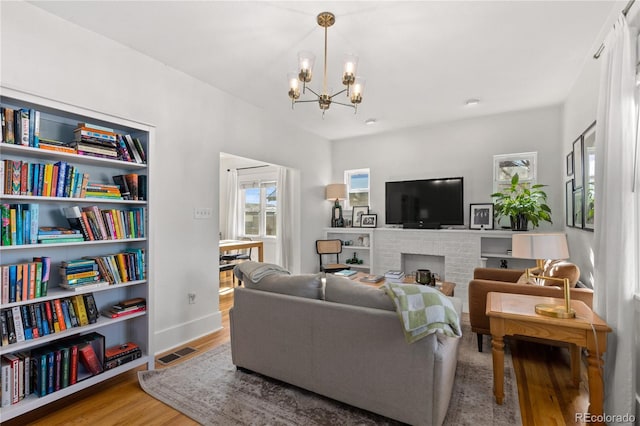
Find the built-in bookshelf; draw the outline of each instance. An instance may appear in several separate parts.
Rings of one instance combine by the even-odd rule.
[[[45,242],[24,231],[22,245],[13,240],[3,241],[0,247],[1,266],[31,264],[35,259],[47,258],[50,263],[50,273],[46,289],[22,295],[19,300],[5,296],[3,287],[0,312],[36,311],[46,304],[62,304],[73,310],[71,300],[91,295],[98,312],[106,310],[124,300],[139,298],[146,300],[146,310],[138,310],[134,313],[113,318],[101,314],[90,323],[77,321],[66,329],[28,338],[14,343],[3,342],[0,351],[1,358],[35,356],[47,348],[57,346],[64,347],[67,342],[104,336],[101,345],[105,348],[132,342],[139,346],[143,356],[96,374],[84,374],[73,384],[58,385],[59,390],[38,396],[33,392],[18,401],[1,407],[3,421],[11,419],[127,371],[144,365],[150,369],[154,368],[150,315],[153,310],[150,218],[148,188],[150,184],[149,159],[153,146],[154,128],[150,125],[37,96],[14,89],[1,87],[0,106],[5,110],[37,112],[37,122],[28,131],[28,140],[34,141],[32,132],[38,131],[40,140],[62,142],[60,150],[44,149],[33,143],[6,143],[4,136],[0,148],[2,171],[1,203],[8,209],[34,209],[35,213],[22,226],[57,228],[72,228],[64,210],[73,207],[81,212],[93,209],[106,220],[110,218],[105,235],[91,239],[80,229],[81,238],[72,238],[63,242]],[[79,123],[89,124],[112,131],[118,137],[128,135],[134,148],[120,145],[115,155],[107,150],[95,152],[98,156],[81,154],[70,144],[78,134]],[[116,194],[107,198],[92,198],[73,190],[74,181],[86,174],[89,182],[107,187],[115,186],[114,176],[135,175],[143,179],[145,192],[137,199],[124,199]],[[33,174],[34,164],[62,164],[80,173],[67,178],[66,191],[55,195],[37,190]],[[76,282],[67,275],[64,279],[59,270],[65,262],[90,257],[102,260],[106,263],[96,262],[98,272],[96,282]],[[27,179],[32,183],[18,193],[7,190],[6,161],[29,163]],[[116,277],[106,269],[111,264],[117,269],[123,265],[136,269],[119,269],[122,276]],[[137,158],[123,154],[125,149],[136,149]],[[104,351],[98,351],[99,361],[104,363]]]
[[[372,228],[357,228],[325,228],[325,235],[326,239],[340,239],[342,242],[342,253],[339,260],[343,263],[347,263],[355,257],[363,263],[350,263],[351,269],[368,273],[373,270],[373,259],[374,233]]]

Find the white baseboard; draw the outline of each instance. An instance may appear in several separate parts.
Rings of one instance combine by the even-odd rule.
[[[156,332],[153,337],[153,345],[154,355],[168,351],[183,345],[189,342],[222,329],[222,316],[220,311],[205,316],[188,321]]]

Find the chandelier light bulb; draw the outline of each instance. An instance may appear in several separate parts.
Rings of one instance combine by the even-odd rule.
[[[289,75],[288,73],[289,91],[289,97],[293,100],[299,99],[300,95],[299,80],[298,76],[294,73],[290,73]]]
[[[355,80],[350,97],[351,102],[354,104],[358,104],[362,102],[362,96],[365,84],[365,80],[360,77],[356,77]]]

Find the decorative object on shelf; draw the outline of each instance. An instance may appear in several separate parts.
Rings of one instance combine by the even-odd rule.
[[[363,214],[361,217],[361,227],[368,228],[373,228],[377,227],[377,214]]]
[[[335,201],[332,209],[331,222],[331,227],[344,227],[344,220],[343,216],[342,207],[340,204],[340,200],[345,200],[347,195],[347,189],[345,184],[335,183],[337,184],[330,184],[326,186],[326,199],[329,201]]]
[[[499,192],[510,186],[512,178],[517,174],[522,184],[532,185],[536,183],[537,175],[537,152],[526,152],[524,153],[519,153],[498,155],[494,155],[493,160],[493,192]]]
[[[344,70],[342,77],[342,84],[347,87],[333,94],[329,94],[329,89],[327,83],[327,29],[335,23],[335,15],[330,12],[323,12],[317,15],[317,21],[318,25],[324,28],[324,57],[323,80],[322,91],[318,93],[306,85],[311,82],[313,73],[313,67],[315,60],[315,56],[312,52],[303,51],[298,53],[299,70],[297,74],[293,73],[288,74],[289,88],[288,93],[292,103],[292,110],[296,103],[300,103],[317,102],[323,114],[329,109],[332,103],[353,108],[357,113],[357,106],[362,100],[362,95],[365,83],[364,79],[356,75],[358,57],[352,54],[345,55]],[[303,100],[299,100],[300,96],[300,82],[302,82],[302,95],[308,90],[315,96],[315,99]],[[345,92],[351,104],[339,102],[333,98]]]
[[[469,229],[478,229],[482,230],[494,228],[494,205],[491,203],[487,203],[483,204],[470,204],[470,210]]]
[[[536,268],[526,268],[527,280],[531,274],[531,269],[542,270],[544,266],[544,259],[561,260],[569,258],[569,251],[565,233],[530,233],[528,234],[516,234],[512,236],[513,257],[529,259],[536,259]],[[558,318],[575,318],[575,312],[570,305],[569,278],[552,277],[537,275],[534,277],[563,282],[564,304],[562,305],[540,304],[536,305],[535,310],[537,314]]]
[[[359,264],[363,264],[363,259],[359,259],[356,252],[354,252],[352,257],[346,260],[345,263],[350,264],[358,265]]]
[[[355,227],[361,227],[362,225],[362,215],[368,214],[369,212],[369,206],[354,206],[352,209],[352,226]]]
[[[511,179],[510,185],[499,192],[493,193],[491,196],[495,198],[495,213],[498,218],[505,217],[509,217],[511,222],[511,229],[518,231],[526,231],[528,227],[530,221],[535,229],[542,220],[551,223],[551,211],[549,207],[546,203],[547,198],[547,194],[539,188],[547,186],[540,184],[531,185],[519,182],[519,175],[516,173]]]

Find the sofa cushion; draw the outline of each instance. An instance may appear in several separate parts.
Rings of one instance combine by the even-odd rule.
[[[325,300],[327,301],[344,304],[392,311],[396,310],[394,303],[387,295],[383,289],[378,288],[356,282],[347,278],[339,277],[332,274],[326,274]]]
[[[246,280],[244,284],[246,288],[283,294],[300,297],[321,300],[323,297],[323,284],[321,278],[321,274],[305,274],[295,275],[273,274],[263,277],[260,281],[256,282]]]

